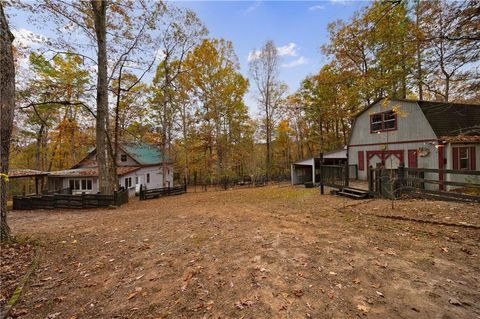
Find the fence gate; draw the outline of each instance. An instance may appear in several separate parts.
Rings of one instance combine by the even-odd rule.
[[[348,187],[349,183],[349,169],[348,165],[320,165],[320,183],[321,193],[324,194],[324,186],[341,189]]]

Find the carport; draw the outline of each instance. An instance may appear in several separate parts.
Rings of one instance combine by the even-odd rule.
[[[315,158],[313,157],[311,158],[295,162],[291,164],[291,177],[292,185],[296,185],[303,184],[310,182],[315,184],[317,180],[315,174],[316,167],[319,167],[320,163],[320,158]]]
[[[342,148],[324,154],[320,157],[313,157],[295,162],[291,164],[291,177],[292,185],[296,185],[303,184],[311,182],[315,184],[320,182],[320,173],[323,157],[323,165],[344,165],[347,161],[347,152],[346,148]]]

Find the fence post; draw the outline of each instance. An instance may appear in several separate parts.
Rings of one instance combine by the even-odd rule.
[[[345,173],[344,171],[345,177],[344,177],[345,179],[345,187],[348,187],[349,185],[349,171],[348,160],[347,160],[344,165],[345,169]]]
[[[367,173],[368,183],[368,192],[373,192],[373,171],[371,167],[368,167],[367,169],[368,175]]]
[[[400,163],[398,167],[398,181],[397,192],[397,196],[400,196],[403,189],[406,184],[406,178],[405,173],[406,173],[405,169],[405,165],[404,163]]]
[[[324,184],[323,163],[323,153],[324,152],[320,153],[320,187],[321,195],[324,195]]]

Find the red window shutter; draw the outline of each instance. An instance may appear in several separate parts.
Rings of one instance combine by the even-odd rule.
[[[476,170],[476,161],[475,146],[471,147],[470,148],[469,152],[470,162],[470,170]]]
[[[358,169],[359,171],[363,171],[364,169],[364,151],[358,151]]]
[[[453,147],[453,160],[452,158],[453,168],[454,170],[458,170],[459,168],[459,148],[457,147]]]
[[[408,167],[411,168],[417,168],[418,166],[417,154],[417,150],[408,150]]]

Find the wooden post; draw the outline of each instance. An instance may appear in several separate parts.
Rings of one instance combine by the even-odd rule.
[[[345,187],[348,187],[349,185],[349,171],[348,160],[347,160],[344,165],[345,173],[344,171],[345,177],[344,175],[345,181]]]
[[[324,185],[323,162],[323,153],[324,152],[320,153],[320,189],[322,196],[324,193]]]
[[[405,169],[405,165],[404,163],[400,163],[398,169],[398,182],[396,187],[397,189],[396,196],[399,197],[406,184],[406,176],[405,178],[406,173]]]

